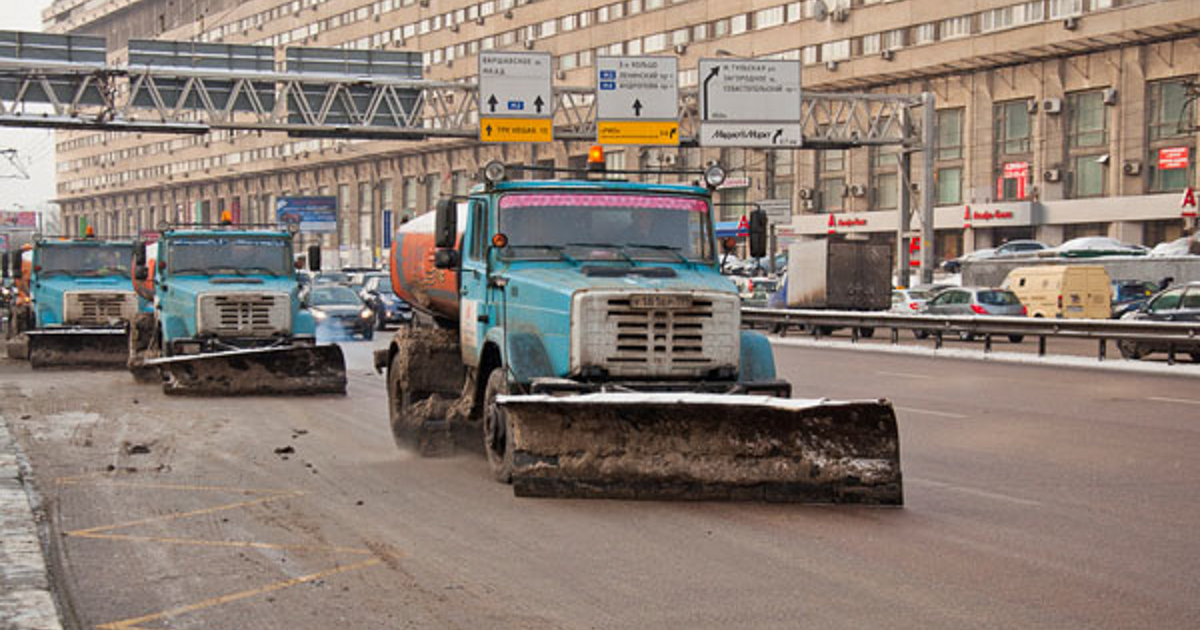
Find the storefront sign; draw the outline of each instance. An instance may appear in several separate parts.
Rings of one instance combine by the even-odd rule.
[[[23,211],[0,211],[0,227],[19,228],[36,228],[37,224],[37,217],[35,212]]]
[[[1181,201],[1182,213],[1182,217],[1196,217],[1198,212],[1197,201],[1194,189],[1189,187],[1184,193]]]
[[[1161,148],[1158,153],[1158,169],[1163,170],[1187,169],[1189,161],[1189,147]]]
[[[718,190],[729,189],[747,188],[750,186],[751,182],[750,178],[746,177],[727,177],[722,184],[718,186]]]
[[[1003,167],[1003,177],[1007,179],[1023,179],[1028,177],[1029,167],[1028,162],[1014,162],[1012,163],[1005,163]]]

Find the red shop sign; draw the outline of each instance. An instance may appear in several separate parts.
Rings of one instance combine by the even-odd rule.
[[[1187,169],[1189,160],[1189,147],[1161,148],[1158,153],[1158,168],[1162,170]]]
[[[1003,177],[1006,179],[1024,179],[1028,177],[1029,170],[1029,166],[1028,162],[1015,162],[1011,163],[1005,163],[1003,169]]]

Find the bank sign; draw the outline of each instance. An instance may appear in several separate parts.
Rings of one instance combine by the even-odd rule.
[[[294,223],[298,224],[301,232],[312,233],[337,233],[337,217],[338,201],[336,196],[294,196],[294,197],[277,197],[275,209],[277,222],[284,225]]]

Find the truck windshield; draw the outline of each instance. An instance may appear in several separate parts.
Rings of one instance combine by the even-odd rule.
[[[509,194],[500,200],[499,230],[508,237],[508,245],[502,255],[507,259],[635,260],[712,262],[712,252],[708,203],[703,198],[671,195],[565,192],[561,193]]]
[[[130,263],[132,256],[131,246],[110,246],[95,244],[70,243],[44,246],[38,248],[37,257],[38,273],[44,277],[56,275],[89,276],[129,275]]]
[[[289,242],[280,238],[217,236],[173,239],[170,243],[169,256],[170,273],[184,275],[208,275],[221,274],[289,276],[292,272]]]

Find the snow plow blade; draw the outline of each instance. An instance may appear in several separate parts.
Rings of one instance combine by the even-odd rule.
[[[26,331],[28,348],[27,352],[31,367],[35,369],[84,367],[121,369],[125,367],[128,359],[128,338],[124,329],[43,329]]]
[[[892,403],[885,401],[853,401],[799,400],[747,395],[604,393],[569,396],[506,396],[496,399],[506,413],[513,444],[513,485],[516,496],[640,499],[735,500],[805,503],[841,503],[896,506],[903,504],[897,425]]]
[[[158,366],[162,372],[164,392],[170,395],[227,396],[269,394],[344,394],[347,382],[344,357],[340,346],[332,344],[319,346],[293,346],[278,348],[253,349],[170,357],[145,360],[144,367]]]

